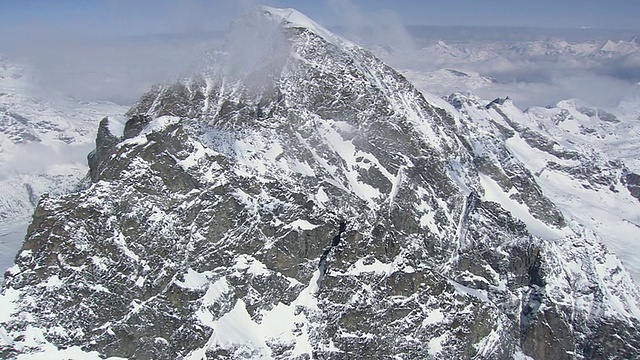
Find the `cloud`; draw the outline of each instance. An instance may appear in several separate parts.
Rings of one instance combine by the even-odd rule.
[[[338,19],[341,27],[336,30],[349,39],[357,42],[366,47],[377,49],[377,54],[388,61],[402,62],[410,59],[416,52],[417,48],[414,40],[398,15],[389,8],[371,12],[365,12],[349,0],[328,0],[327,4]]]
[[[509,96],[520,108],[525,109],[532,106],[551,106],[562,100],[575,98],[583,100],[597,107],[610,108],[616,107],[622,101],[633,95],[635,91],[633,84],[616,78],[589,73],[576,73],[574,74],[558,75],[546,82],[530,82],[518,81],[493,84],[492,86],[475,89],[474,92],[486,99]]]
[[[233,1],[229,0],[138,1],[110,0],[101,18],[76,18],[71,21],[58,22],[36,18],[2,29],[3,35],[0,39],[0,54],[6,54],[18,61],[33,64],[44,92],[92,100],[111,100],[121,104],[131,104],[155,83],[173,80],[193,68],[201,55],[220,45],[223,37],[222,30],[229,28],[229,23],[257,4],[252,0]],[[544,37],[527,29],[508,31],[502,28],[479,29],[469,28],[412,28],[410,32],[397,14],[390,10],[364,10],[350,0],[328,0],[323,4],[331,10],[341,26],[336,29],[340,34],[372,50],[386,62],[397,68],[427,72],[445,68],[473,71],[497,79],[499,83],[475,90],[482,96],[511,96],[519,106],[547,105],[561,99],[577,97],[599,104],[615,104],[640,78],[640,62],[638,54],[599,59],[576,56],[557,57],[549,56],[533,57],[508,51],[508,45],[531,43]],[[233,43],[248,45],[232,48],[234,66],[240,69],[267,56],[268,42],[263,40],[270,33],[248,34],[256,28],[232,33]],[[451,37],[446,40],[454,54],[442,54],[446,49],[434,50],[433,43],[441,37]],[[493,53],[495,44],[502,42],[507,45]],[[553,30],[553,37],[563,37],[559,30]],[[438,94],[441,89],[434,87],[429,90]],[[567,38],[577,37],[574,33],[566,33]]]
[[[67,37],[61,41],[47,41],[37,45],[32,43],[18,52],[18,56],[34,67],[41,86],[47,91],[83,99],[100,100],[109,100],[121,103],[129,103],[146,91],[154,83],[163,81],[177,76],[200,51],[207,47],[207,42],[191,44],[190,41],[165,39],[126,39],[115,41],[95,41],[88,39]]]
[[[127,1],[115,0],[109,2],[102,20],[81,18],[58,23],[35,18],[25,23],[2,29],[7,36],[0,40],[0,52],[19,62],[31,65],[35,70],[36,76],[45,92],[91,100],[109,100],[122,104],[131,104],[154,84],[175,79],[191,68],[194,62],[202,53],[218,46],[222,37],[222,30],[228,27],[230,22],[253,5],[253,1],[246,0],[240,1],[217,0],[213,1],[193,0],[174,2],[155,2],[144,1],[133,3]]]
[[[554,29],[554,38],[547,38],[520,30],[524,32],[519,38],[509,33],[501,40],[492,35],[489,39],[475,38],[471,40],[453,39],[443,42],[438,39],[418,40],[429,44],[417,52],[413,62],[396,62],[391,64],[411,70],[413,75],[421,72],[437,76],[437,69],[450,68],[478,74],[497,80],[493,82],[487,82],[470,90],[487,99],[510,96],[520,108],[552,105],[563,99],[579,98],[599,107],[612,108],[636,92],[636,84],[640,79],[640,47],[632,52],[623,41],[620,52],[601,53],[597,51],[601,42],[594,40],[575,40],[568,42]],[[421,89],[443,96],[451,89],[459,89],[470,83],[469,78],[451,79],[429,83],[423,77],[420,81]]]
[[[0,180],[11,179],[22,174],[39,174],[48,173],[51,169],[52,173],[60,172],[54,168],[61,165],[64,166],[75,164],[81,167],[86,166],[87,160],[87,155],[95,146],[91,143],[85,143],[61,146],[47,145],[36,142],[21,144],[11,154],[7,154],[0,160]]]
[[[524,58],[520,59],[503,59],[499,61],[489,61],[477,64],[467,65],[481,73],[497,79],[498,83],[489,88],[478,90],[478,94],[487,96],[491,94],[502,96],[509,95],[521,107],[552,105],[563,99],[578,98],[600,107],[614,107],[633,92],[635,83],[640,79],[636,73],[640,68],[618,66],[618,61],[597,60],[584,56],[577,56],[555,61],[547,59],[532,61]],[[498,95],[499,91],[504,94]]]
[[[266,66],[272,63],[282,63],[286,60],[283,57],[289,54],[284,36],[279,25],[275,22],[263,15],[259,9],[256,9],[248,13],[233,23],[225,37],[224,49],[228,55],[224,64],[229,70],[231,75],[238,76],[245,76],[255,72],[259,72]]]

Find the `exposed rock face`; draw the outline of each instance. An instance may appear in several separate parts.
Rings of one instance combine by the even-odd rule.
[[[621,180],[633,197],[637,198],[640,202],[640,175],[630,172],[625,174]]]
[[[5,358],[50,347],[79,348],[106,356],[164,359],[241,358],[463,358],[610,358],[639,355],[639,291],[618,260],[601,245],[594,234],[569,221],[543,193],[532,174],[509,151],[501,137],[447,109],[430,103],[404,78],[366,51],[334,36],[293,10],[264,9],[241,24],[264,36],[258,63],[234,65],[238,51],[232,43],[205,72],[173,85],[154,89],[133,108],[122,138],[115,138],[102,122],[95,152],[90,157],[92,186],[75,194],[40,201],[16,266],[6,276],[4,301],[14,306],[0,328],[0,352]],[[527,219],[489,199],[494,188],[502,188],[524,207]],[[495,124],[497,134],[515,134],[517,129]]]
[[[96,148],[88,155],[89,173],[90,179],[94,182],[98,180],[101,172],[102,172],[102,165],[105,164],[114,151],[120,139],[112,134],[109,128],[109,122],[108,118],[103,118],[99,124],[96,140]],[[136,120],[132,118],[128,123],[132,123]]]

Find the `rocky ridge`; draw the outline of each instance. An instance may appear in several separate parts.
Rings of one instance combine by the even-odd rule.
[[[636,156],[638,147],[634,140],[640,130],[634,112],[617,110],[615,114],[589,105],[579,100],[560,101],[556,106],[545,108],[534,107],[521,112],[509,99],[497,99],[488,103],[471,94],[458,93],[446,98],[455,108],[448,110],[472,122],[491,133],[492,138],[499,138],[509,151],[507,156],[515,158],[528,170],[547,198],[553,202],[565,216],[574,219],[568,223],[577,223],[593,232],[616,254],[620,257],[637,281],[640,276],[640,259],[634,250],[639,229],[640,204],[637,188],[638,170]],[[509,193],[513,190],[509,183],[498,181],[502,192],[507,193],[512,200],[522,203],[519,192]],[[532,205],[531,201],[525,200],[526,205]]]

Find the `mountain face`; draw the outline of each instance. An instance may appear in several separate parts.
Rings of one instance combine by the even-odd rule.
[[[176,83],[151,89],[130,111],[122,136],[113,133],[106,118],[99,126],[95,149],[89,156],[91,183],[75,194],[41,198],[14,267],[7,272],[1,302],[6,311],[0,319],[0,353],[5,359],[42,351],[47,355],[171,359],[325,358],[594,359],[634,358],[640,355],[640,292],[618,258],[603,245],[601,235],[575,217],[552,190],[553,181],[531,171],[529,148],[548,154],[544,174],[571,174],[588,160],[523,123],[527,117],[503,100],[483,105],[471,95],[456,94],[446,100],[427,98],[398,73],[366,51],[330,33],[294,10],[265,8],[237,22],[224,49],[208,56],[201,72]],[[636,191],[629,181],[623,183],[624,164],[618,164],[594,188],[612,187],[625,196]]]
[[[29,67],[17,64],[10,59],[0,56],[0,267],[3,272],[12,265],[15,254],[20,248],[26,229],[39,198],[43,194],[59,195],[73,191],[79,182],[87,174],[86,154],[93,147],[96,131],[96,125],[102,117],[109,116],[115,120],[127,111],[123,107],[107,102],[82,102],[71,99],[52,99],[51,95],[45,99],[42,95],[37,79],[32,75]]]
[[[595,233],[608,248],[621,258],[636,280],[640,280],[640,257],[635,251],[640,221],[640,201],[638,190],[639,169],[637,161],[638,145],[634,140],[640,132],[637,116],[629,109],[619,109],[616,114],[591,106],[579,100],[560,101],[556,106],[545,108],[534,107],[520,112],[509,99],[497,99],[488,103],[471,94],[456,93],[446,98],[455,109],[448,110],[473,123],[493,138],[501,139],[508,150],[508,157],[517,159],[529,171],[547,198],[552,201],[565,216],[574,219],[567,224],[579,223],[581,227]],[[503,192],[508,193],[511,185],[498,181]],[[495,153],[488,144],[482,143],[483,151]],[[498,201],[507,208],[518,204]],[[510,199],[519,201],[520,195],[510,194]],[[525,199],[525,203],[531,207],[530,202]],[[485,174],[491,170],[482,170]]]

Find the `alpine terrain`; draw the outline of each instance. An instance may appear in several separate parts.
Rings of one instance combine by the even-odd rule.
[[[45,193],[59,195],[73,191],[79,182],[87,174],[86,154],[93,146],[97,125],[101,118],[108,116],[112,119],[112,126],[117,125],[127,109],[110,102],[82,101],[45,94],[33,70],[29,66],[21,65],[6,57],[0,56],[0,266],[2,272],[12,265],[15,254],[21,246],[24,234],[40,196]]]
[[[605,245],[619,240],[628,246],[639,236],[640,176],[621,159],[585,149],[586,139],[615,125],[614,116],[569,103],[524,113],[505,98],[486,103],[471,94],[457,93],[443,99],[420,92],[400,74],[363,49],[333,34],[294,10],[263,7],[235,22],[222,49],[207,56],[198,72],[175,83],[154,87],[130,110],[123,132],[112,131],[108,118],[99,123],[95,149],[88,157],[90,179],[74,194],[41,197],[14,266],[5,274],[0,321],[0,358],[57,357],[163,359],[627,359],[640,357],[640,290],[619,259]],[[574,140],[561,141],[562,126],[576,130]],[[618,229],[607,227],[610,216],[627,225]],[[583,217],[586,205],[599,210]],[[608,213],[622,203],[619,214]]]

